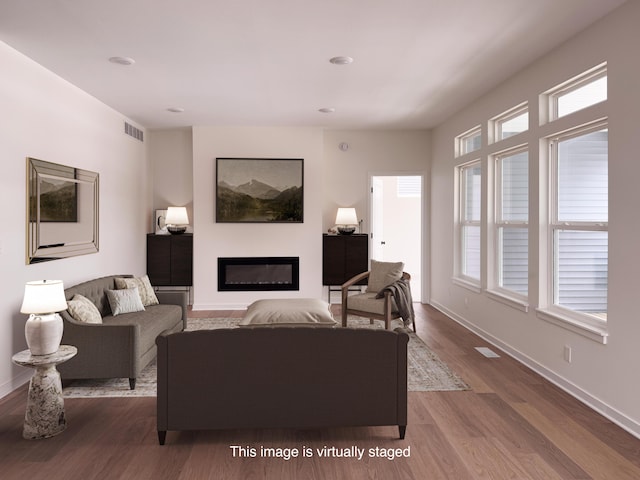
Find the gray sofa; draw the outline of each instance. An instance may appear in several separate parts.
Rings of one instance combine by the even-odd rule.
[[[184,430],[255,428],[301,428],[394,425],[399,427],[400,438],[404,438],[407,421],[407,355],[408,331],[401,327],[394,331],[345,328],[322,328],[299,326],[267,326],[263,327],[188,331],[176,333],[165,332],[157,337],[158,353],[157,387],[157,425],[159,444],[164,445],[167,431]]]
[[[61,312],[64,324],[62,344],[77,346],[78,352],[75,357],[64,363],[57,366],[63,380],[95,378],[128,378],[131,390],[135,388],[136,379],[140,373],[156,356],[157,349],[155,342],[156,337],[164,331],[178,332],[186,328],[187,316],[187,292],[155,292],[161,305],[147,306],[144,311],[113,316],[105,290],[116,290],[115,277],[133,277],[129,275],[115,275],[95,279],[65,289],[66,300],[70,300],[77,293],[87,297],[95,304],[103,318],[103,324],[93,324],[77,321],[66,311]]]

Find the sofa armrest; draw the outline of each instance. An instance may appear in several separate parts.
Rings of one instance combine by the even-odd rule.
[[[187,326],[188,306],[188,295],[186,291],[178,291],[158,290],[155,292],[158,299],[161,304],[177,305],[182,308],[182,312],[183,330],[186,330]]]
[[[87,378],[84,373],[91,374],[90,378],[125,376],[124,369],[128,378],[135,378],[139,372],[134,371],[137,364],[136,358],[140,335],[140,325],[127,325],[91,324],[76,321],[64,310],[61,314],[64,321],[63,339],[62,343],[78,347],[78,355],[58,368],[65,378]],[[118,375],[110,375],[110,372],[119,372]]]

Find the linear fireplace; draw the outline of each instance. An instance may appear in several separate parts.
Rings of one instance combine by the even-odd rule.
[[[218,291],[265,291],[288,290],[299,290],[299,257],[218,257]]]

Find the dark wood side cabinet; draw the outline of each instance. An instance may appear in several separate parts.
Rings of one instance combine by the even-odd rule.
[[[358,274],[368,270],[368,234],[336,235],[323,234],[323,285],[334,286],[341,285],[346,281]],[[367,284],[365,280],[362,284]]]
[[[147,234],[147,271],[151,284],[155,286],[193,286],[193,234],[186,233],[178,235],[163,235]]]

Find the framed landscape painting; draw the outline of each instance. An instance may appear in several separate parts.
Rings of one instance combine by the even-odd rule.
[[[216,159],[216,223],[303,223],[303,159],[217,158]]]

